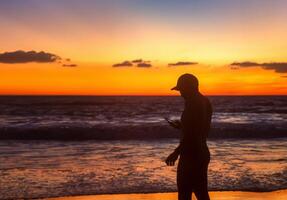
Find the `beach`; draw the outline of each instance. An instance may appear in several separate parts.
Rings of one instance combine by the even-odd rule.
[[[177,147],[179,140],[179,133],[168,126],[163,116],[178,120],[182,110],[182,99],[177,97],[39,97],[0,97],[0,126],[1,130],[0,151],[4,155],[0,157],[0,199],[32,199],[73,196],[96,194],[146,194],[148,195],[123,195],[123,198],[139,199],[144,198],[166,198],[174,198],[176,187],[176,166],[171,167],[167,166],[164,161],[168,154]],[[245,191],[261,192],[252,194],[255,198],[278,196],[277,193],[260,193],[287,189],[287,142],[286,131],[287,109],[286,105],[287,97],[272,96],[266,97],[234,97],[222,96],[210,98],[214,106],[214,113],[212,129],[208,143],[211,154],[211,161],[209,167],[209,191]],[[250,197],[249,193],[228,193],[217,198],[244,195]],[[114,195],[103,195],[94,198],[113,198]],[[137,111],[132,110],[136,105]],[[216,196],[219,192],[212,192]]]
[[[116,200],[163,200],[161,199],[168,200],[176,200],[177,198],[177,193],[149,193],[147,194],[123,194],[101,195],[95,195],[77,196],[65,197],[53,198],[49,198],[45,200]],[[286,200],[287,198],[287,190],[279,190],[281,191],[267,192],[252,192],[230,191],[226,191],[220,192],[218,191],[214,192],[210,192],[210,196],[211,200],[265,200],[269,199],[276,200]]]

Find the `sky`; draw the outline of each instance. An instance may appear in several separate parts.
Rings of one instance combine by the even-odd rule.
[[[178,77],[185,73],[191,73],[198,77],[201,91],[207,95],[287,95],[287,11],[287,0],[179,0],[175,1],[165,0],[83,0],[79,1],[73,0],[0,0],[0,95],[177,95],[176,91],[170,90],[176,83]]]

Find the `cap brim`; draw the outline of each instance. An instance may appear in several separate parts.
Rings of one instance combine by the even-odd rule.
[[[179,89],[176,85],[175,87],[171,88],[171,90],[179,90]]]

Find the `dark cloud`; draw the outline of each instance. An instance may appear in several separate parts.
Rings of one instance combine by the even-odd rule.
[[[139,63],[138,62],[137,67],[144,68],[148,68],[153,66],[149,63],[146,63],[142,62],[144,63]]]
[[[152,66],[150,62],[151,61],[146,61],[142,59],[134,59],[136,60],[128,61],[129,60],[124,61],[121,63],[114,64],[113,67],[129,67],[134,66],[142,68],[147,68],[152,67]]]
[[[168,66],[180,66],[195,65],[199,63],[195,62],[185,62],[179,61],[181,62],[173,63],[169,63]]]
[[[140,63],[145,62],[141,59],[136,59],[131,61],[133,62],[131,63]]]
[[[113,67],[131,67],[133,64],[129,61],[125,61],[121,63],[114,64]]]
[[[235,62],[230,64],[231,66],[244,67],[254,67],[258,66],[264,69],[269,70],[273,70],[278,73],[287,73],[287,62],[278,62],[262,63],[251,62],[247,61],[248,62]]]
[[[283,78],[287,78],[287,76],[280,76]]]
[[[66,67],[77,67],[79,65],[75,64],[64,64],[61,66]]]
[[[231,66],[244,67],[250,67],[259,66],[261,65],[255,62],[251,62],[247,61],[248,62],[234,62],[230,64]]]
[[[44,63],[54,62],[62,59],[58,56],[54,54],[45,52],[43,51],[38,52],[34,51],[25,51],[19,50],[17,51],[0,53],[0,63],[7,63],[11,64],[20,63],[37,62]]]
[[[271,70],[273,70],[278,73],[287,73],[287,62],[278,63],[274,63],[274,62],[272,63],[263,63],[263,65],[264,69]]]

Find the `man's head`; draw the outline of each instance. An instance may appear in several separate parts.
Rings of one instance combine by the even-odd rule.
[[[177,84],[172,90],[176,90],[180,91],[181,95],[181,96],[186,97],[191,96],[197,93],[198,93],[198,84],[199,86],[198,80],[194,75],[186,73],[186,74],[181,75],[178,79]]]

